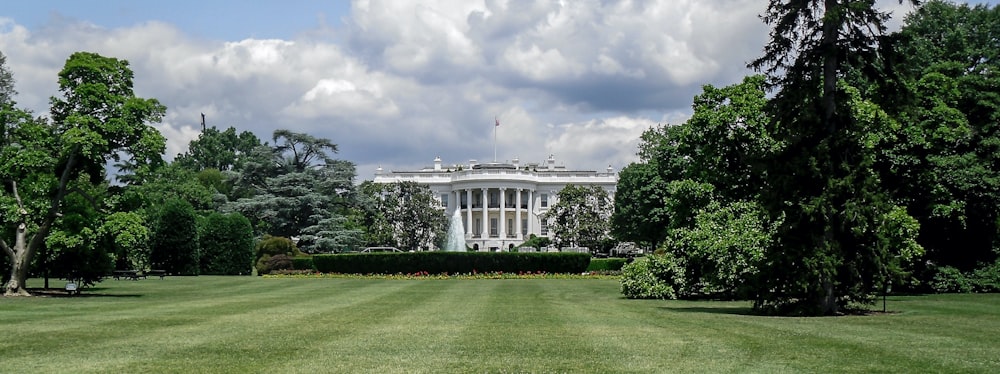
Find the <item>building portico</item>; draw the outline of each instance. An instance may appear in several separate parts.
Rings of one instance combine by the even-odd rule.
[[[557,202],[559,190],[568,185],[600,185],[613,197],[618,176],[609,167],[607,172],[585,171],[572,171],[556,165],[554,158],[550,157],[544,165],[534,164],[520,165],[516,159],[509,163],[494,163],[478,164],[473,160],[466,164],[443,167],[440,158],[435,159],[434,167],[415,171],[394,171],[386,173],[378,169],[375,178],[375,183],[391,183],[401,181],[410,181],[426,185],[432,190],[442,205],[444,214],[451,215],[458,209],[463,218],[465,238],[468,246],[484,251],[506,251],[524,242],[532,234],[545,237],[549,235],[547,222],[541,218],[551,205]]]

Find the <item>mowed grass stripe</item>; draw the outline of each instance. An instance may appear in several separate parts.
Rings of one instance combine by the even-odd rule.
[[[566,289],[560,280],[494,280],[488,286],[491,291],[486,299],[475,307],[479,317],[471,321],[460,342],[460,359],[449,365],[448,372],[473,372],[479,370],[490,372],[532,372],[541,367],[554,372],[572,372],[591,371],[606,372],[615,362],[601,360],[602,352],[589,343],[604,337],[588,335],[568,317],[581,303],[585,303],[592,294],[587,280],[572,281],[577,289],[571,289],[573,294],[581,297],[573,304],[564,303],[561,295]]]
[[[1000,295],[938,295],[889,298],[889,309],[898,313],[883,315],[807,318],[750,316],[748,302],[627,300],[620,297],[618,281],[549,279],[515,280],[270,279],[254,277],[169,277],[165,280],[105,281],[91,296],[67,298],[0,298],[0,373],[199,372],[310,372],[938,372],[1000,372]]]
[[[164,372],[163,368],[169,368],[168,372],[191,372],[193,367],[200,371],[232,370],[287,361],[288,354],[301,344],[295,340],[281,347],[281,338],[294,339],[283,332],[290,326],[308,326],[308,319],[328,308],[341,309],[347,313],[355,305],[371,298],[386,297],[407,284],[400,283],[371,292],[366,289],[370,283],[358,282],[355,287],[328,292],[317,292],[318,288],[332,283],[322,280],[262,280],[255,278],[230,278],[218,285],[208,277],[201,277],[217,287],[200,292],[183,284],[167,293],[173,297],[155,294],[166,284],[135,282],[122,284],[125,290],[140,292],[147,286],[146,293],[155,296],[139,302],[132,298],[125,302],[109,301],[100,297],[82,298],[99,306],[102,300],[108,308],[141,309],[141,313],[133,313],[131,318],[107,318],[101,311],[79,316],[82,322],[46,325],[63,327],[57,330],[25,337],[18,344],[18,349],[26,346],[39,347],[32,352],[38,355],[39,365],[34,368],[47,371],[65,366],[65,362],[45,360],[60,354],[77,363],[76,372],[109,372],[156,368],[158,372]],[[240,279],[256,284],[258,292],[251,292]],[[58,299],[59,302],[73,302],[79,299]],[[124,312],[118,309],[107,312],[116,315]],[[104,364],[88,367],[88,362],[99,362]],[[86,345],[61,343],[86,341]],[[91,323],[91,320],[106,320],[102,323]]]
[[[172,333],[177,339],[175,348],[159,351],[156,356],[134,362],[125,369],[141,369],[145,371],[163,371],[156,368],[168,367],[170,372],[258,372],[296,360],[297,353],[314,342],[321,342],[331,336],[350,335],[354,331],[335,329],[353,326],[355,320],[368,318],[357,313],[369,304],[378,304],[380,300],[397,300],[412,286],[402,282],[371,288],[371,283],[353,282],[348,285],[316,279],[295,280],[280,279],[263,281],[283,285],[278,290],[259,296],[269,300],[255,309],[236,314],[209,319]],[[322,324],[323,315],[338,315],[342,321],[332,324]],[[395,312],[389,309],[380,309],[374,313],[385,315]],[[189,336],[201,336],[195,340]]]
[[[405,283],[411,285],[406,296],[391,300],[382,300],[377,304],[361,305],[361,313],[367,309],[380,310],[389,309],[397,312],[390,315],[370,315],[364,320],[354,321],[353,328],[346,334],[331,334],[325,343],[309,347],[299,353],[299,360],[273,369],[277,372],[358,372],[389,373],[440,372],[457,359],[457,353],[466,348],[457,344],[464,330],[470,327],[470,322],[482,317],[476,312],[490,292],[491,284],[487,281],[419,280],[402,281],[397,280],[368,280],[374,282]]]

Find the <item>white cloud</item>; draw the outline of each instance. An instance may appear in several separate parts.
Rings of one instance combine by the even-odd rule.
[[[504,55],[505,65],[511,69],[532,80],[543,81],[578,78],[583,72],[583,66],[563,56],[559,49],[547,49],[543,51],[535,43],[528,47],[512,46],[505,51]]]
[[[332,117],[336,116],[343,117],[371,115],[382,118],[393,117],[399,115],[399,108],[383,94],[381,86],[374,82],[367,82],[363,87],[345,79],[321,79],[295,103],[283,109],[282,113],[303,118],[314,118],[326,116]]]
[[[569,123],[556,126],[558,130],[554,137],[546,141],[546,147],[560,159],[568,160],[575,166],[582,168],[595,168],[602,165],[576,165],[576,160],[588,160],[593,159],[598,155],[607,165],[617,170],[630,163],[638,160],[636,153],[640,135],[646,130],[656,125],[657,122],[644,118],[636,118],[624,116],[596,119],[580,123]]]

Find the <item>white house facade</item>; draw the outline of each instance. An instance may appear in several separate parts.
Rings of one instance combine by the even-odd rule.
[[[612,198],[616,190],[617,176],[610,167],[604,172],[580,170],[567,170],[565,166],[557,165],[551,155],[543,164],[533,163],[523,165],[516,159],[508,163],[478,163],[472,159],[468,164],[443,166],[440,158],[435,158],[433,166],[414,171],[396,171],[386,172],[379,168],[376,172],[374,183],[393,183],[403,181],[412,181],[429,187],[440,202],[446,215],[451,217],[456,210],[460,211],[467,245],[481,251],[507,251],[526,241],[532,235],[548,237],[549,233],[546,220],[539,218],[558,201],[558,193],[567,185],[603,187]]]

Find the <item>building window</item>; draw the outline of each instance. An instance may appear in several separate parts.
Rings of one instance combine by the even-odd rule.
[[[540,198],[541,200],[541,207],[543,208],[547,208],[548,206],[548,194],[541,194]]]
[[[496,218],[490,218],[490,237],[497,237],[499,236],[498,231],[498,219]]]
[[[443,207],[447,208],[449,205],[449,194],[442,194],[440,195],[441,199],[441,203]]]
[[[506,236],[509,237],[517,237],[515,236],[514,227],[514,220],[509,218],[507,219],[507,223]]]
[[[526,219],[522,219],[521,222],[521,231],[522,235],[526,235],[529,234],[528,231],[527,227],[528,225],[528,220]]]
[[[463,193],[461,193],[460,196],[460,200],[461,208],[464,209],[468,209],[468,199],[467,194]]]
[[[548,235],[548,224],[546,219],[541,219],[540,222],[540,234],[544,236]]]
[[[480,218],[476,218],[474,221],[473,234],[478,237],[481,236],[482,230],[482,223]]]
[[[498,208],[500,205],[500,198],[499,191],[490,191],[489,194],[489,208]]]
[[[522,194],[521,196],[521,200],[520,204],[522,209],[527,209],[528,207],[528,194]]]

